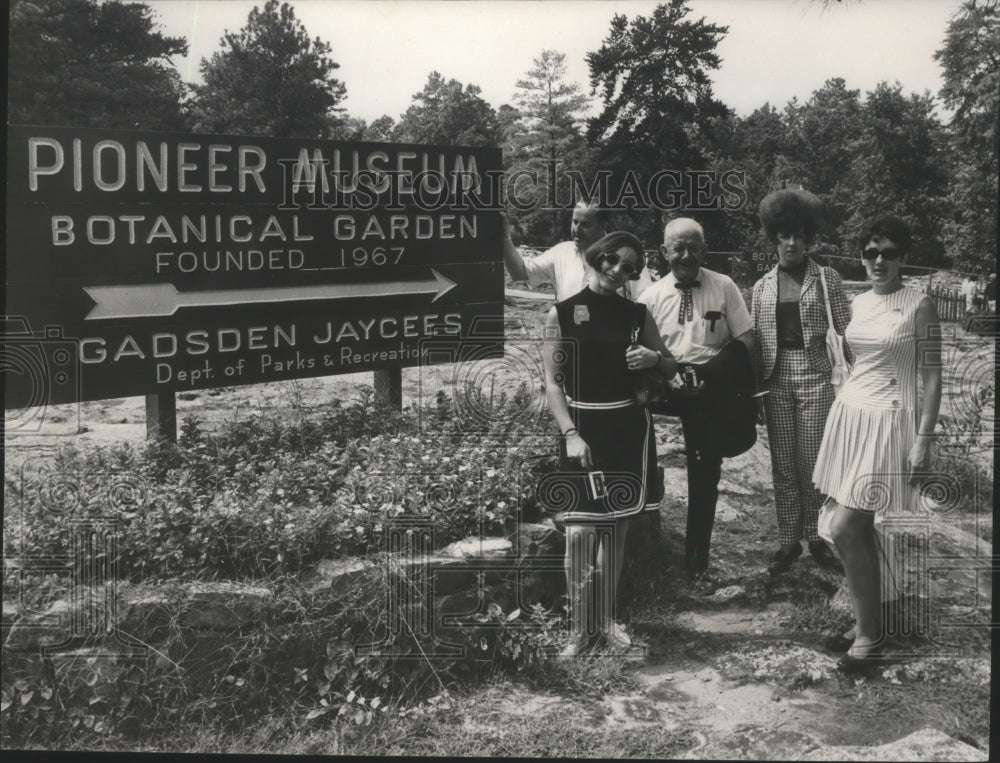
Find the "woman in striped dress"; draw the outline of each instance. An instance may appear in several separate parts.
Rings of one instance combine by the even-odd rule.
[[[916,499],[916,478],[929,468],[931,444],[941,400],[940,338],[938,318],[933,301],[921,292],[903,287],[900,272],[911,244],[910,228],[901,220],[886,216],[871,222],[861,237],[861,255],[873,288],[855,298],[846,337],[856,359],[851,376],[832,405],[812,478],[817,488],[828,496],[826,510],[830,512],[829,532],[843,561],[857,623],[843,638],[843,645],[851,644],[840,664],[844,670],[856,670],[874,663],[884,654],[880,570],[874,522],[876,515],[907,511]],[[918,400],[917,374],[923,382],[923,400]]]
[[[591,271],[586,288],[554,306],[546,317],[544,354],[546,399],[565,440],[563,469],[542,478],[537,489],[539,503],[548,510],[561,512],[566,528],[566,568],[572,638],[560,657],[570,658],[594,646],[600,636],[613,648],[624,650],[630,645],[627,636],[613,619],[615,593],[622,566],[627,519],[659,506],[662,497],[658,474],[653,425],[648,411],[632,401],[636,370],[658,368],[666,379],[676,374],[676,361],[670,356],[647,309],[615,293],[641,272],[644,262],[642,243],[626,231],[606,234],[583,253]]]

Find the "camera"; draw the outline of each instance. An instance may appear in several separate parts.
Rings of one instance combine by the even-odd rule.
[[[678,372],[683,389],[692,390],[698,387],[699,381],[697,370],[694,365],[687,363],[681,363],[678,368]]]
[[[7,435],[30,434],[37,435],[78,434],[80,420],[80,370],[77,340],[64,337],[61,326],[48,326],[41,332],[32,333],[26,319],[22,317],[5,317],[0,335],[0,348],[5,384],[5,406],[4,429]],[[62,403],[68,404],[65,410],[53,411],[51,406]]]
[[[592,471],[587,473],[587,486],[588,498],[593,501],[603,498],[607,495],[607,489],[604,471]]]

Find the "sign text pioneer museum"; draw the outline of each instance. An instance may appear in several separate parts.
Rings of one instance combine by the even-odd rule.
[[[487,186],[500,170],[500,150],[238,137],[13,126],[8,129],[7,242],[7,316],[23,317],[33,336],[24,338],[47,387],[41,402],[57,403],[344,373],[418,364],[428,337],[460,339],[482,327],[502,324],[501,220]],[[37,373],[7,373],[7,408],[32,404],[39,395]],[[53,353],[74,354],[59,380],[52,376]]]

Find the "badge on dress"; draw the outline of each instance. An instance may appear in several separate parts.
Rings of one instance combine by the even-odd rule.
[[[575,324],[579,325],[584,322],[589,321],[590,317],[588,305],[580,304],[574,307],[573,319]]]

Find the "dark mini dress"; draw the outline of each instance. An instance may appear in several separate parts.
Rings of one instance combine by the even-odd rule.
[[[630,517],[659,507],[663,492],[657,460],[653,423],[648,410],[635,404],[631,398],[636,376],[627,369],[625,354],[631,342],[634,327],[644,325],[646,308],[616,294],[601,295],[587,287],[573,297],[555,304],[566,354],[566,377],[562,381],[575,426],[590,449],[594,464],[592,471],[583,470],[578,461],[567,459],[563,446],[560,471],[545,475],[539,484],[538,501],[547,511],[560,514],[564,521],[571,523],[599,522]]]

